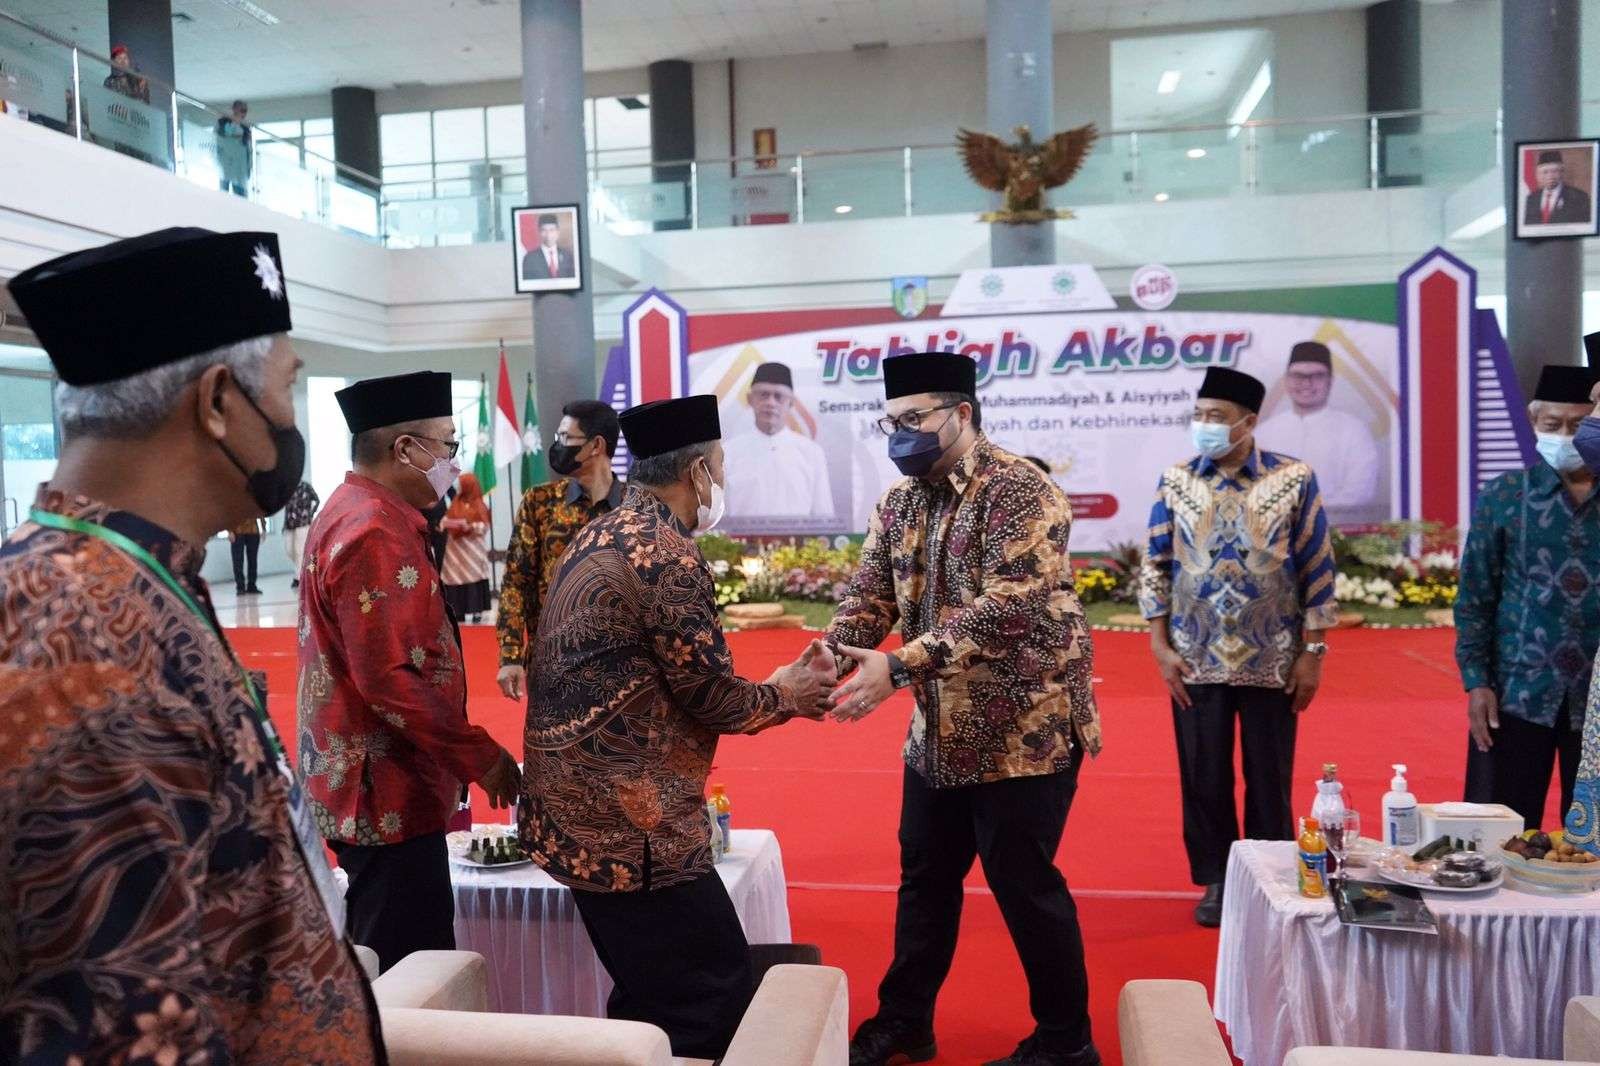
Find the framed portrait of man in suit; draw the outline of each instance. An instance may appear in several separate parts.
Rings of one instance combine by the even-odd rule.
[[[512,212],[513,246],[516,292],[523,293],[580,291],[584,286],[581,218],[578,206],[574,204],[515,207]]]
[[[1520,239],[1588,237],[1597,234],[1596,198],[1597,164],[1600,160],[1600,140],[1583,139],[1551,142],[1520,142],[1515,146],[1516,182],[1516,202],[1509,206],[1515,221],[1515,236]]]

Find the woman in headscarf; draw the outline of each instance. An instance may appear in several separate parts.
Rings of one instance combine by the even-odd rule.
[[[471,474],[463,474],[459,480],[459,491],[439,526],[448,536],[441,573],[443,595],[458,621],[477,623],[490,606],[489,561],[486,539],[490,526],[490,517],[479,481]]]

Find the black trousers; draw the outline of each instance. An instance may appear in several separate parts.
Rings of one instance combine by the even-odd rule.
[[[1581,716],[1585,696],[1576,693],[1564,704],[1553,727],[1537,725],[1503,712],[1499,714],[1500,728],[1493,733],[1493,744],[1487,756],[1491,777],[1490,800],[1510,807],[1523,817],[1526,829],[1541,828],[1553,768],[1559,760],[1560,817],[1564,818],[1572,802],[1576,775],[1581,754],[1582,730],[1571,728],[1574,700]]]
[[[1235,721],[1237,717],[1245,786],[1244,834],[1249,839],[1293,839],[1295,827],[1291,801],[1292,774],[1298,718],[1291,710],[1292,697],[1278,688],[1205,684],[1187,685],[1193,707],[1185,709],[1173,704],[1183,808],[1183,834],[1193,882],[1199,886],[1223,883],[1229,849],[1239,835],[1234,772]]]
[[[235,536],[230,545],[234,577],[238,591],[256,588],[258,555],[261,539],[260,534],[245,534]]]
[[[413,838],[394,845],[368,846],[329,842],[342,868],[348,873],[350,882],[346,897],[347,931],[354,943],[371,948],[378,956],[383,971],[417,950],[454,950],[454,907],[445,837],[443,831]]]
[[[957,942],[964,893],[963,882],[975,859],[980,860],[1025,972],[1038,1036],[1050,1049],[1070,1053],[1091,1043],[1087,976],[1076,906],[1054,859],[1077,785],[1078,763],[1066,772],[958,788],[932,789],[915,770],[905,768],[899,837],[902,871],[896,912],[894,958],[879,988],[880,1016],[922,1027],[932,1026],[936,997],[949,971]]]
[[[607,1018],[651,1023],[667,1032],[675,1057],[717,1059],[725,1052],[753,996],[754,982],[749,947],[733,904],[720,877],[713,870],[691,882],[662,889],[625,892],[573,891],[576,903],[597,955],[616,985],[607,1004]]]

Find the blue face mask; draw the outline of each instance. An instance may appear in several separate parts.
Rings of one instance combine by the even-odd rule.
[[[947,449],[940,441],[940,432],[898,428],[890,435],[888,445],[888,456],[903,475],[914,477],[924,476],[930,472]],[[953,415],[953,410],[945,419],[946,424]],[[942,432],[944,424],[939,427]]]
[[[1536,437],[1536,447],[1539,454],[1549,465],[1562,474],[1573,473],[1585,465],[1584,459],[1575,446],[1573,437],[1556,434],[1538,433]],[[1596,444],[1600,446],[1600,432],[1596,432]]]
[[[1586,417],[1582,421],[1572,442],[1584,465],[1593,473],[1600,474],[1600,419],[1593,417]]]
[[[1231,439],[1231,433],[1236,425],[1191,421],[1191,436],[1193,444],[1200,455],[1214,460],[1223,456],[1233,449],[1234,443]]]

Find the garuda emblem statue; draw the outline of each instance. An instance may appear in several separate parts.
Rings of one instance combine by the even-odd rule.
[[[981,221],[1017,224],[1032,223],[1074,217],[1070,211],[1050,209],[1044,206],[1044,190],[1064,185],[1076,174],[1097,138],[1097,129],[1092,123],[1058,133],[1041,143],[1033,140],[1028,125],[1015,127],[1016,143],[1006,144],[994,135],[963,129],[958,132],[958,145],[968,174],[981,187],[1005,193],[1003,210],[981,214]]]

